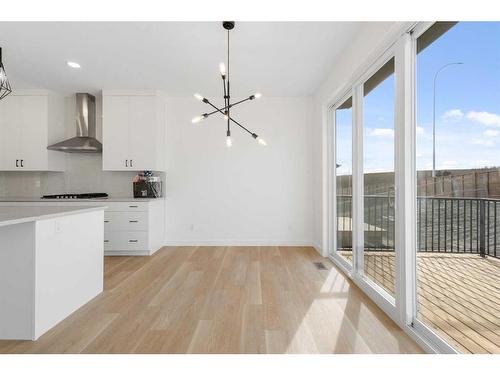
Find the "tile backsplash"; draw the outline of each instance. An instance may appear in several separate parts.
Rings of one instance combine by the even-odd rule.
[[[74,193],[95,192],[104,192],[116,197],[133,197],[132,180],[137,172],[111,172],[102,170],[102,154],[79,154],[75,153],[66,155],[66,172],[0,172],[0,197],[39,197],[45,194]],[[164,175],[162,172],[162,179],[164,182]]]

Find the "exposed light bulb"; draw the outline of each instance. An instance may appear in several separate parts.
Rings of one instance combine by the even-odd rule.
[[[256,97],[254,98],[258,99],[262,97],[262,94],[261,93],[257,93],[253,95]]]
[[[69,67],[74,68],[76,69],[81,68],[80,64],[79,64],[76,62],[71,61],[67,61],[66,63]]]
[[[200,94],[199,93],[195,93],[194,96],[197,100],[203,101],[204,97]]]
[[[205,120],[205,116],[201,115],[202,116],[197,116],[192,119],[192,123],[197,123],[203,120],[204,118]]]
[[[224,115],[224,119],[227,120],[229,119],[228,115]]]
[[[232,146],[232,141],[230,136],[227,136],[226,139],[226,147],[228,147],[228,148]]]
[[[258,138],[258,143],[261,145],[266,146],[267,144],[265,140],[261,138]]]
[[[224,63],[222,61],[219,65],[219,69],[222,76],[225,76],[226,74],[226,67]]]

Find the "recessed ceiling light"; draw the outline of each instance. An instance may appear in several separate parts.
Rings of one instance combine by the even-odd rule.
[[[76,69],[81,68],[80,64],[79,64],[76,62],[68,61],[66,62],[69,67],[74,68]]]

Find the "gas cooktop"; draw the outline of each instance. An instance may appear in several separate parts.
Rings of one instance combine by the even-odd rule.
[[[107,198],[109,194],[105,193],[75,193],[73,194],[64,194],[48,195],[44,195],[43,194],[42,199],[84,199]]]

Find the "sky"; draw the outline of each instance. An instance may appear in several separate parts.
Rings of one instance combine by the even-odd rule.
[[[438,76],[436,88],[436,161],[437,169],[458,169],[500,166],[500,22],[460,22],[417,55],[417,142],[416,157],[418,170],[430,170],[432,166],[432,115],[433,81],[436,71],[445,64],[462,61],[463,65],[452,65],[442,70]],[[394,74],[383,82],[364,98],[364,173],[394,170]],[[338,174],[351,174],[351,146],[350,142],[352,114],[349,109],[337,111],[337,134],[340,142],[337,152],[338,162],[343,165],[338,169]]]

